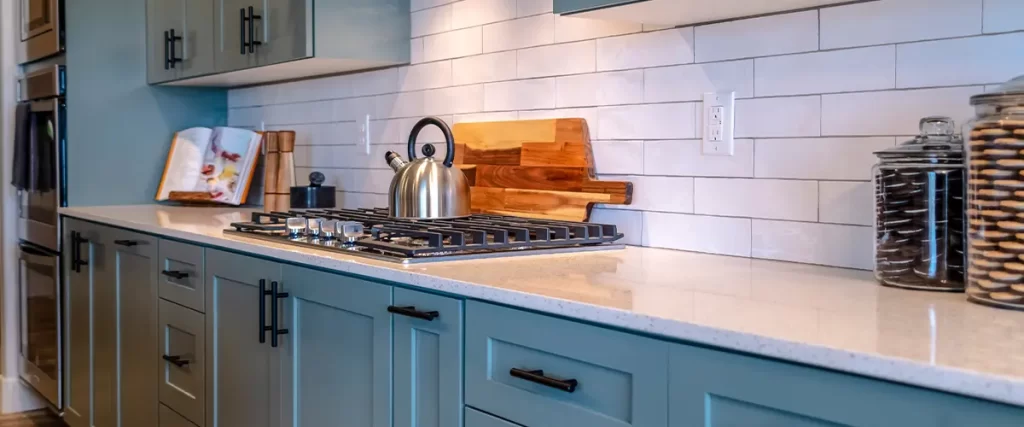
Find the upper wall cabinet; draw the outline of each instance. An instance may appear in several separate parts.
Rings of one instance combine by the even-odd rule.
[[[840,4],[854,3],[868,0],[781,0],[761,1],[739,0],[719,0],[715,1],[703,0],[554,0],[554,9],[555,13],[598,19],[635,22],[663,25],[686,25],[733,19]]]
[[[179,85],[232,87],[398,65],[408,63],[410,54],[410,13],[408,0],[248,0],[148,0],[149,66],[150,83],[166,83]],[[171,34],[167,28],[184,28]]]

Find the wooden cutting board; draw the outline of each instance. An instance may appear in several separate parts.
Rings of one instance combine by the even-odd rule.
[[[453,129],[455,144],[455,165],[465,173],[471,184],[471,205],[473,212],[499,214],[574,221],[588,221],[594,204],[631,204],[632,182],[597,181],[594,174],[594,162],[587,124],[585,119],[569,119],[467,123],[456,124]]]

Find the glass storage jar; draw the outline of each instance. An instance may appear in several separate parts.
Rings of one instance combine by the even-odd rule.
[[[970,102],[976,108],[976,118],[969,124],[967,193],[968,249],[968,300],[986,305],[1024,310],[1024,76],[1020,76],[992,92],[972,97]]]
[[[963,140],[956,134],[954,121],[947,117],[929,117],[921,120],[919,136],[898,146],[875,153],[879,160],[873,169],[875,193],[876,279],[885,286],[914,289],[960,292],[965,290],[964,273],[965,260],[963,179],[964,173]]]

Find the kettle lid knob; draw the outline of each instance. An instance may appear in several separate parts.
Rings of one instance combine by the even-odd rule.
[[[311,188],[312,187],[319,187],[325,182],[326,178],[324,174],[315,170],[314,172],[310,173],[309,178]]]
[[[422,148],[421,150],[423,155],[427,157],[431,157],[435,154],[436,150],[432,144],[425,144]]]

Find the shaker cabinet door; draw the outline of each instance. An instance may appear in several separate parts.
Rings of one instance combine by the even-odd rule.
[[[179,57],[183,60],[178,65],[180,69],[179,78],[189,78],[216,72],[215,61],[215,26],[214,22],[215,2],[208,0],[178,0],[184,2],[184,15],[183,38],[179,43]]]
[[[249,0],[257,4],[253,11],[262,18],[256,22],[255,40],[262,43],[255,48],[258,65],[262,66],[274,64],[312,56],[312,24],[306,20],[311,14],[312,3],[308,0]],[[347,41],[335,40],[327,43],[343,43]]]
[[[400,288],[395,288],[394,293],[393,311],[394,335],[394,427],[462,427],[463,401],[462,380],[463,358],[463,300]]]
[[[172,29],[175,37],[181,37],[185,34],[184,15],[184,0],[147,0],[147,75],[149,83],[159,83],[177,79],[182,67],[182,63],[171,63],[172,57],[181,58],[183,45],[182,40],[170,39]]]
[[[391,301],[391,286],[371,282],[351,277],[287,265],[284,269],[283,290],[289,295],[279,299],[280,309],[279,329],[287,329],[287,333],[280,335],[279,349],[285,369],[282,382],[284,411],[282,427],[391,427],[391,317],[387,309]]]
[[[670,351],[669,371],[670,427],[729,427],[736,426],[789,427],[877,426],[932,427],[984,425],[988,427],[1020,426],[1024,417],[1024,408],[1010,406],[841,373],[750,356],[674,343]]]
[[[158,351],[158,296],[157,287],[158,241],[156,237],[119,229],[111,229],[107,231],[104,241],[109,254],[109,282],[116,293],[116,336],[115,340],[117,351],[116,370],[118,379],[116,404],[119,423],[111,426],[150,426],[158,424],[158,380],[156,373],[159,366],[154,354]]]
[[[271,348],[269,338],[262,344],[259,337],[264,335],[264,326],[269,324],[269,297],[261,293],[261,282],[267,290],[272,282],[280,281],[281,265],[274,262],[211,249],[206,249],[206,341],[206,427],[278,427],[280,417],[280,371],[278,351]],[[260,315],[259,307],[264,307],[264,315]]]
[[[95,266],[103,260],[103,254],[93,250],[99,239],[99,234],[94,225],[67,217],[64,221],[63,235],[64,303],[64,356],[65,362],[63,367],[64,421],[71,427],[90,427],[93,410],[93,350],[93,292],[97,278]],[[89,241],[74,244],[79,240],[72,235],[79,235]],[[76,260],[87,263],[76,267]]]
[[[252,67],[257,64],[255,50],[250,54],[248,47],[242,45],[248,41],[248,21],[244,19],[248,17],[248,7],[253,6],[255,13],[256,8],[262,0],[214,0],[215,14],[215,42],[214,46],[215,68],[217,72],[235,71]],[[254,32],[259,29],[259,21],[255,22]]]

